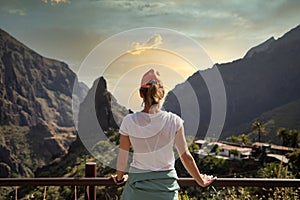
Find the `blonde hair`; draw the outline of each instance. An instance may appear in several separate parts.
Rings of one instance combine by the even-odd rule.
[[[143,98],[145,103],[147,106],[151,106],[155,104],[159,104],[160,100],[163,99],[165,92],[164,88],[159,86],[158,84],[154,83],[148,86],[150,87],[148,88],[141,87],[140,90],[140,91],[143,95]]]

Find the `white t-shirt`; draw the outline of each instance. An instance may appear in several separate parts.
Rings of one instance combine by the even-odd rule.
[[[128,114],[123,120],[119,132],[124,135],[129,136],[132,145],[134,150],[133,156],[133,160],[131,166],[139,169],[155,171],[159,171],[173,169],[175,160],[174,155],[173,149],[175,136],[177,131],[183,126],[183,120],[178,116],[170,112],[162,111],[157,112],[159,113],[151,114],[142,112],[138,112],[133,114]]]

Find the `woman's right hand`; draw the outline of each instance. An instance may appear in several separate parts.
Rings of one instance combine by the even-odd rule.
[[[198,183],[200,186],[205,187],[209,186],[210,184],[214,182],[214,181],[218,178],[211,175],[201,174],[200,173],[201,178],[203,182],[204,183]]]

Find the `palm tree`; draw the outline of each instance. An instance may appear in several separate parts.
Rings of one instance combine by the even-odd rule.
[[[252,131],[257,132],[258,134],[258,142],[260,142],[261,138],[261,133],[265,133],[266,132],[265,128],[264,123],[263,123],[259,121],[255,121],[252,125]]]
[[[287,128],[280,128],[277,130],[277,134],[276,132],[277,136],[278,136],[282,138],[282,146],[288,146],[290,142],[289,141],[289,132]]]

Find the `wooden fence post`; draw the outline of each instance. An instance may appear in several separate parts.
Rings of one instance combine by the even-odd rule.
[[[87,162],[85,168],[85,177],[96,177],[96,163],[94,162]],[[94,185],[88,185],[90,186],[86,186],[85,199],[88,200],[96,200],[96,186]]]

